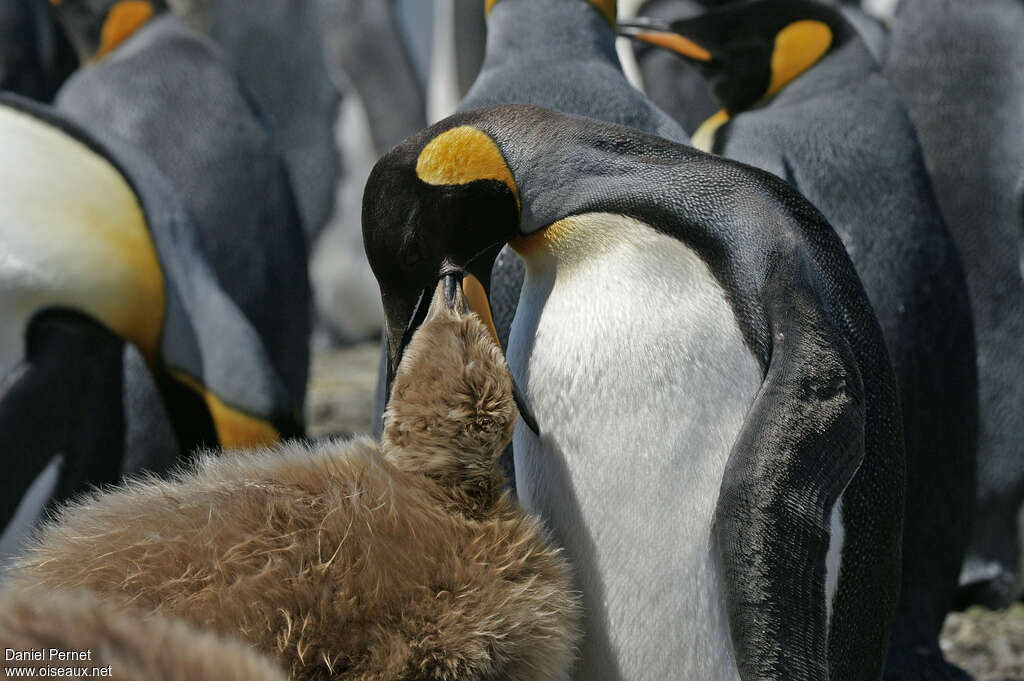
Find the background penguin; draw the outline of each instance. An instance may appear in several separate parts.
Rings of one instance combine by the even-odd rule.
[[[643,42],[634,42],[634,49],[645,93],[655,103],[670,114],[691,135],[720,108],[710,86],[695,64],[673,57],[671,52]],[[640,5],[636,15],[661,24],[698,16],[708,9],[728,5],[731,0],[651,0]],[[879,21],[861,10],[854,4],[843,3],[840,7],[844,17],[854,26],[876,59],[882,59],[888,32]]]
[[[962,265],[933,194],[914,131],[901,102],[856,33],[836,9],[804,0],[758,0],[733,4],[661,30],[637,27],[641,41],[671,45],[672,39],[687,39],[704,53],[691,49],[686,58],[698,61],[724,107],[695,134],[694,143],[732,159],[765,169],[793,185],[825,215],[847,248],[881,325],[899,385],[907,455],[907,491],[904,524],[904,557],[900,607],[887,664],[886,678],[947,679],[968,677],[944,664],[937,637],[953,599],[970,527],[976,459],[978,400],[971,312]]]
[[[479,75],[459,106],[460,111],[499,104],[526,103],[624,125],[680,142],[688,142],[688,136],[674,121],[631,85],[622,71],[615,48],[617,3],[613,0],[499,0],[487,3],[487,32],[485,58]],[[488,291],[499,340],[505,348],[524,275],[523,263],[507,248],[497,259]],[[384,386],[384,358],[378,387],[374,423],[378,430],[386,396]]]
[[[333,339],[345,343],[379,338],[383,319],[376,282],[366,261],[359,224],[362,188],[374,162],[390,147],[426,125],[424,86],[413,62],[394,2],[364,2],[360,0],[341,0],[327,3],[324,13],[324,43],[331,77],[343,94],[335,135],[342,157],[342,173],[330,222],[311,249],[310,269],[318,309]]]
[[[939,203],[964,261],[972,304],[977,341],[980,400],[977,503],[973,533],[962,574],[959,606],[978,603],[1004,608],[1014,596],[1021,568],[1016,518],[1024,497],[1024,358],[1024,289],[1017,256],[1019,218],[1015,196],[1024,178],[1024,5],[1015,0],[988,0],[966,4],[950,1],[900,0],[893,26],[885,72],[904,100],[916,128]]]
[[[107,604],[178,616],[218,634],[240,636],[261,653],[273,655],[296,681],[379,681],[495,679],[561,681],[571,663],[578,635],[579,604],[570,589],[568,564],[541,524],[516,505],[505,490],[495,461],[513,432],[516,414],[508,368],[488,329],[467,308],[457,282],[434,283],[425,322],[413,338],[397,376],[382,442],[364,438],[324,443],[314,448],[292,441],[272,450],[241,450],[222,457],[206,457],[170,481],[140,480],[69,506],[41,532],[31,551],[8,572],[7,589],[45,594],[57,589],[89,589]]]
[[[898,591],[904,450],[896,392],[880,329],[842,244],[822,216],[790,186],[767,173],[624,127],[532,107],[508,106],[458,114],[412,137],[380,160],[368,183],[364,201],[364,236],[386,309],[389,359],[396,363],[439,273],[460,269],[483,283],[502,244],[509,240],[527,262],[527,275],[509,343],[509,365],[541,435],[520,423],[514,437],[518,494],[526,507],[541,513],[574,566],[587,620],[578,679],[876,679],[880,676]],[[477,295],[473,308],[487,315],[486,299]]]
[[[332,138],[340,95],[329,75],[323,41],[325,19],[322,0],[290,0],[285,3],[274,0],[203,0],[185,3],[190,7],[184,12],[190,24],[213,39],[222,49],[228,63],[273,129],[278,149],[289,172],[307,240],[311,244],[327,222],[332,209],[339,170],[338,149],[324,141]],[[177,10],[181,0],[168,3]]]
[[[0,90],[5,90],[42,101],[49,101],[55,93],[60,83],[74,69],[74,58],[66,39],[56,28],[46,0],[6,0],[0,7]]]
[[[83,60],[99,59],[76,73],[60,90],[55,103],[60,110],[103,140],[112,137],[127,141],[146,153],[186,200],[198,224],[209,258],[222,287],[251,321],[288,390],[293,411],[300,424],[308,374],[311,300],[307,272],[306,248],[300,220],[277,139],[231,71],[221,50],[214,43],[190,30],[160,3],[144,0],[64,0],[57,8]]]
[[[7,161],[0,170],[0,240],[6,256],[0,263],[0,441],[7,471],[0,507],[0,525],[6,527],[3,550],[11,550],[51,497],[58,501],[140,469],[162,472],[200,446],[265,443],[300,433],[300,424],[283,381],[273,368],[255,330],[222,289],[210,267],[196,227],[181,198],[145,155],[114,137],[101,142],[49,108],[7,95],[0,98],[0,134]]]

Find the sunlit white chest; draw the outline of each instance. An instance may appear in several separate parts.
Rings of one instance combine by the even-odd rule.
[[[726,294],[700,257],[684,244],[634,220],[614,215],[596,214],[577,217],[551,244],[527,256],[527,275],[509,343],[509,361],[514,377],[535,413],[543,436],[539,439],[520,422],[515,438],[516,478],[521,501],[544,518],[574,565],[587,612],[586,635],[577,679],[737,679],[711,543],[710,529],[726,461],[763,377],[760,366],[744,342]]]

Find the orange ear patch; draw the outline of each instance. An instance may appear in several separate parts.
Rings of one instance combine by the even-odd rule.
[[[99,48],[94,58],[102,58],[108,54],[135,32],[153,16],[154,10],[150,2],[143,0],[122,0],[111,9],[102,28]]]
[[[812,66],[829,51],[833,38],[832,32],[828,25],[820,21],[808,20],[801,20],[788,25],[777,34],[771,59],[771,81],[765,97],[773,95],[791,81]]]
[[[460,126],[441,133],[425,146],[417,159],[416,172],[420,180],[432,185],[460,185],[483,179],[499,180],[511,189],[518,204],[519,198],[518,188],[511,171],[495,142],[485,133],[470,126]]]

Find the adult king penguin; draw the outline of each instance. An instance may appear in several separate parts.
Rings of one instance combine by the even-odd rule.
[[[758,0],[735,3],[658,28],[641,21],[628,30],[647,43],[686,47],[679,55],[699,64],[724,108],[695,133],[694,145],[767,170],[791,183],[826,216],[848,250],[882,327],[899,386],[907,455],[907,482],[901,598],[885,678],[949,679],[966,677],[944,662],[937,638],[954,596],[970,528],[975,473],[978,406],[974,340],[967,287],[959,256],[934,196],[915,133],[903,105],[858,35],[838,9],[807,0]]]
[[[843,246],[822,216],[791,187],[769,174],[631,129],[529,106],[507,106],[458,114],[414,136],[385,156],[371,175],[364,198],[364,238],[372,267],[381,284],[390,363],[397,364],[440,275],[459,274],[471,305],[488,321],[487,290],[493,261],[506,241],[524,258],[527,272],[509,343],[508,363],[535,424],[518,423],[514,441],[520,501],[543,517],[573,563],[587,618],[577,677],[594,681],[637,679],[876,679],[880,676],[898,591],[903,479],[903,442],[894,381],[878,324]]]
[[[285,380],[297,424],[301,426],[308,371],[311,303],[304,235],[291,184],[280,155],[278,139],[232,71],[223,52],[212,41],[187,28],[180,19],[167,11],[162,0],[64,0],[56,8],[83,61],[89,63],[65,83],[55,99],[58,109],[101,139],[116,138],[135,145],[150,157],[186,201],[200,229],[209,259],[222,286],[252,323],[267,350],[274,369]]]
[[[687,143],[688,136],[676,122],[629,83],[621,68],[615,46],[616,0],[489,0],[485,3],[487,30],[484,62],[475,82],[459,105],[459,111],[502,104],[529,104],[627,126],[678,142]],[[494,269],[491,302],[500,343],[505,347],[518,300],[524,274],[523,263],[507,248],[499,256]],[[386,395],[381,388],[377,396],[375,427],[379,429]]]
[[[19,521],[4,534],[4,550],[15,548],[9,538],[28,529],[47,500],[62,500],[92,487],[117,482],[123,473],[165,470],[200,446],[269,443],[299,430],[284,383],[272,367],[258,334],[221,287],[208,263],[196,225],[179,195],[143,153],[116,139],[101,142],[48,107],[6,94],[0,97],[0,141],[5,161],[0,167],[0,402],[0,444],[6,472],[0,506],[0,526],[7,526],[18,508]]]
[[[1019,214],[1015,196],[1024,181],[1024,7],[1020,0],[989,0],[967,3],[944,0],[901,0],[897,8],[884,72],[904,99],[919,137],[940,206],[963,258],[972,304],[977,341],[980,403],[977,501],[972,536],[961,576],[960,607],[979,602],[990,607],[1005,607],[1014,599],[1019,582],[1021,556],[1016,522],[1024,497],[1024,342],[1024,286],[1017,256]]]

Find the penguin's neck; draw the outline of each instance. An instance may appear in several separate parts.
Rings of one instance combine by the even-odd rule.
[[[619,63],[615,48],[616,30],[598,7],[587,0],[500,0],[489,12],[487,22],[487,39],[486,62],[498,63],[510,55],[535,55],[538,59],[564,61],[599,59],[613,63],[618,69]]]

